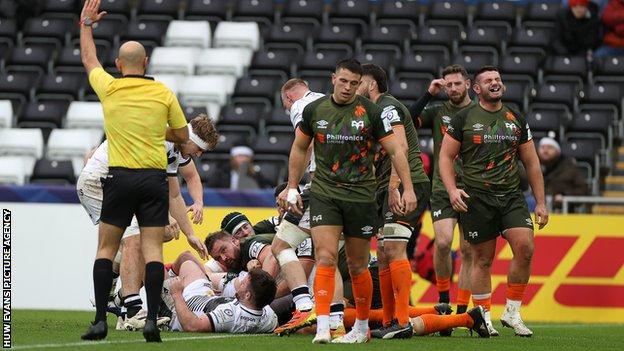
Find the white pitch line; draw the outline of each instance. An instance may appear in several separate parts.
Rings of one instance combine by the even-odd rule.
[[[122,344],[145,343],[145,340],[141,339],[135,339],[133,340],[115,340],[93,341],[86,341],[69,343],[49,344],[19,345],[11,347],[13,349],[18,350],[39,349],[68,347],[109,345]],[[163,342],[174,341],[197,340],[216,339],[229,338],[266,336],[270,334],[229,334],[227,335],[217,335],[195,336],[164,338],[163,337]]]

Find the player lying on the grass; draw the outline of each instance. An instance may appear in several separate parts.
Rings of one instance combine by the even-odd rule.
[[[190,156],[197,156],[206,151],[214,148],[218,140],[218,134],[211,120],[204,114],[200,114],[189,123],[189,130],[190,138],[185,144],[175,144],[171,142],[165,142],[168,162],[167,169],[169,193],[169,211],[187,238],[188,243],[203,257],[207,257],[207,251],[203,243],[194,233],[191,223],[186,215],[187,209],[181,195],[177,174],[178,168],[188,184],[190,194],[194,201],[188,210],[193,212],[193,222],[198,223],[202,222],[203,191],[200,179],[195,166]],[[141,309],[142,302],[139,293],[143,279],[142,260],[138,222],[134,219],[124,234],[121,257],[120,272],[122,283],[123,306],[127,311],[127,318],[133,318]],[[80,201],[94,223],[98,224],[102,203],[102,184],[100,180],[108,174],[108,143],[105,141],[90,155],[77,183],[77,190]]]
[[[231,298],[214,295],[211,282],[207,279],[203,267],[192,260],[187,260],[181,264],[179,271],[180,277],[171,278],[167,285],[173,300],[173,314],[170,326],[173,331],[248,333],[271,333],[277,325],[277,317],[273,311],[268,305],[274,298],[276,290],[275,280],[267,273],[260,269],[253,269],[235,285],[235,297]]]

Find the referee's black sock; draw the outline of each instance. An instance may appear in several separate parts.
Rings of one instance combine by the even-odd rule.
[[[439,303],[450,303],[450,299],[449,290],[444,290],[446,291],[439,291]]]
[[[457,312],[455,313],[460,314],[465,313],[467,311],[467,307],[469,306],[466,305],[457,305]]]
[[[145,286],[147,298],[147,306],[148,308],[147,319],[150,320],[156,321],[159,309],[164,278],[164,266],[162,262],[153,261],[146,264],[145,273]]]
[[[96,259],[94,263],[93,270],[94,292],[96,304],[96,314],[95,321],[106,321],[106,316],[109,294],[112,285],[113,277],[113,273],[112,260],[102,258],[100,259]]]

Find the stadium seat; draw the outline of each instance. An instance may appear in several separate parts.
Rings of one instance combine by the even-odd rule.
[[[497,66],[498,62],[498,56],[497,52],[494,48],[484,47],[475,47],[470,46],[466,47],[459,48],[459,53],[451,59],[451,64],[461,64],[470,74],[475,72],[485,65]]]
[[[42,72],[48,70],[49,66],[49,62],[54,52],[48,47],[40,45],[28,45],[26,46],[18,46],[14,47],[11,54],[6,62],[6,66],[37,66],[37,69]]]
[[[221,110],[221,117],[219,121],[220,124],[235,125],[245,125],[250,126],[257,130],[258,130],[260,122],[266,111],[265,110],[266,106],[262,103],[252,103],[250,102],[246,103],[242,102],[238,103],[235,102],[228,105]]]
[[[349,0],[345,1],[341,0],[337,0],[333,2],[329,16],[332,20],[334,18],[355,19],[360,20],[366,23],[370,21],[370,17],[371,11],[368,0]]]
[[[547,57],[544,67],[544,75],[579,75],[584,78],[587,76],[587,63],[584,56],[570,56],[559,55],[555,56],[551,56]]]
[[[222,105],[226,103],[226,97],[232,93],[236,82],[234,77],[226,75],[201,75],[197,76],[190,76],[186,77],[179,91],[181,103],[191,106],[205,106],[209,103],[213,102]]]
[[[238,78],[242,76],[245,69],[249,66],[251,59],[251,50],[241,47],[239,48],[210,48],[202,50],[196,65],[197,74],[203,75],[210,74],[223,74],[232,75]]]
[[[389,90],[391,95],[400,100],[415,100],[422,96],[433,79],[433,76],[426,74],[407,74],[403,75],[397,75],[396,79],[390,84]]]
[[[624,70],[624,56],[609,56],[607,57],[597,58],[595,61],[596,68],[595,69],[595,73],[597,76],[604,75],[620,75]]]
[[[54,128],[60,128],[62,125],[62,121],[68,108],[69,102],[64,100],[31,100],[23,110],[17,121],[18,126],[23,127]]]
[[[185,76],[176,74],[158,74],[153,76],[154,79],[161,82],[175,94],[179,92],[181,84],[183,83]]]
[[[308,83],[310,90],[315,92],[326,93],[331,90],[331,79],[330,81],[331,73],[331,69],[326,72],[311,72],[313,71],[306,72],[302,72],[299,77],[303,79]]]
[[[13,40],[11,39],[0,37],[0,67],[4,65],[4,61],[8,58],[12,50],[13,46]]]
[[[284,182],[287,172],[288,164],[287,159],[283,158],[276,157],[272,155],[255,155],[253,162],[253,170],[257,173],[261,174],[264,178],[271,182],[271,184],[274,188],[277,184]]]
[[[550,43],[550,30],[545,28],[526,26],[514,29],[510,43],[511,46],[520,46],[539,47],[545,49],[549,47]]]
[[[237,20],[265,19],[269,22],[273,22],[275,15],[275,4],[273,0],[238,0],[235,4],[233,11],[233,18]]]
[[[182,106],[183,111],[186,117],[187,121],[189,121],[197,116],[202,113],[206,114],[215,124],[219,120],[221,111],[221,105],[213,102],[212,103],[208,103],[204,106]]]
[[[138,15],[144,18],[161,18],[171,20],[178,18],[180,6],[180,0],[141,0],[139,4],[137,15]]]
[[[370,48],[361,53],[357,54],[355,58],[363,64],[368,63],[373,63],[383,68],[387,72],[389,72],[391,67],[395,65],[396,58],[397,56],[397,52],[393,50],[374,49]]]
[[[320,29],[314,43],[335,43],[346,44],[353,46],[359,34],[360,34],[358,24],[344,23],[325,23]]]
[[[218,173],[222,171],[227,164],[227,159],[223,159],[219,160],[202,160],[197,163],[197,170],[200,176],[200,178],[205,187],[211,187],[213,180],[218,178]]]
[[[285,2],[282,17],[290,17],[311,18],[321,23],[323,19],[324,0],[304,0],[302,1],[289,1]]]
[[[541,102],[566,104],[572,111],[578,102],[578,86],[572,82],[553,81],[542,83],[537,89],[537,93],[533,101]]]
[[[525,11],[524,20],[531,21],[553,21],[556,17],[557,13],[561,7],[561,2],[540,2],[536,1],[534,2],[529,2],[527,7]]]
[[[108,42],[112,46],[117,44],[119,40],[119,36],[124,34],[124,32],[127,28],[128,24],[125,18],[121,19],[112,17],[111,18],[105,17],[100,21],[93,25],[93,35],[94,39],[99,40],[104,40]]]
[[[520,111],[523,112],[527,110],[528,104],[527,95],[528,97],[529,92],[532,87],[530,82],[525,80],[518,80],[504,79],[503,82],[506,88],[506,90],[503,96],[503,102],[509,102],[514,103],[518,106]]]
[[[254,74],[250,74],[238,80],[234,93],[235,97],[262,97],[273,101],[280,88],[283,81],[282,77],[275,75]]]
[[[468,4],[462,1],[431,1],[426,15],[427,19],[454,20],[466,23],[469,11],[468,10]]]
[[[243,129],[223,130],[219,126],[219,142],[215,148],[214,152],[229,153],[232,147],[243,144],[248,144],[252,141],[253,135],[248,129]],[[206,157],[212,157],[206,154],[201,158],[203,159]]]
[[[536,104],[531,106],[529,113],[526,116],[527,121],[535,138],[538,139],[542,137],[548,136],[554,133],[554,138],[560,141],[563,135],[564,125],[568,122],[570,112],[567,109],[557,108],[553,106],[547,106]]]
[[[622,89],[620,85],[616,83],[602,82],[596,82],[595,84],[586,86],[581,93],[582,101],[587,103],[596,104],[611,104],[615,106],[619,109],[621,109],[623,105]]]
[[[36,161],[30,181],[32,183],[61,184],[76,184],[76,179],[71,160],[51,160],[43,158]]]
[[[266,49],[254,53],[251,64],[251,69],[259,69],[280,70],[284,72],[288,75],[290,75],[292,65],[298,63],[300,58],[298,50],[294,48],[290,49],[286,48],[264,48]]]
[[[103,128],[104,118],[103,110],[100,102],[73,101],[71,102],[67,111],[65,126],[68,128],[94,128],[101,129]]]
[[[200,52],[199,48],[183,47],[158,47],[153,50],[148,70],[149,74],[172,74],[191,75],[195,73],[195,65],[198,59]]]
[[[11,128],[13,123],[12,122],[14,113],[13,112],[13,108],[12,104],[10,100],[0,100],[0,129],[5,128]]]
[[[206,21],[185,21],[175,20],[170,22],[165,36],[164,45],[169,47],[186,46],[205,48],[211,47],[211,31],[209,23]]]
[[[55,12],[63,14],[72,13],[76,10],[79,0],[45,0],[43,4],[43,12]]]
[[[402,55],[402,59],[400,64],[397,69],[402,72],[420,72],[432,74],[434,76],[438,76],[441,67],[448,65],[449,59],[449,53],[447,47],[437,46],[414,46],[409,54]]]
[[[567,128],[566,136],[569,138],[580,137],[588,138],[591,137],[595,137],[601,140],[602,146],[610,149],[612,147],[613,133],[612,120],[610,115],[606,113],[592,113],[589,111],[583,111],[574,114],[570,123]]]
[[[249,48],[255,51],[259,48],[260,42],[260,34],[258,24],[254,22],[225,22],[219,22],[214,33],[214,47],[242,47]]]
[[[59,53],[56,60],[55,66],[60,67],[64,69],[68,67],[75,68],[76,70],[83,69],[83,66],[80,54],[80,48],[78,47],[65,46]],[[97,51],[100,55],[97,56],[101,56],[101,52]]]
[[[10,73],[0,74],[0,94],[4,93],[12,95],[18,94],[24,97],[24,100],[28,99],[33,86],[37,83],[38,77],[32,77],[34,76],[25,72],[12,72]]]
[[[23,185],[32,172],[35,160],[33,157],[15,156],[0,156],[0,184],[15,185]]]
[[[0,156],[28,156],[36,158],[41,158],[43,154],[43,135],[41,129],[37,128],[22,128],[18,129],[12,128],[6,128],[4,129],[0,129]]]
[[[394,45],[400,49],[404,47],[407,40],[411,39],[414,30],[412,25],[408,23],[399,23],[388,20],[386,21],[378,21],[377,25],[369,27],[368,33],[362,36],[362,44],[379,44]]]
[[[306,47],[308,40],[316,31],[315,24],[310,22],[304,22],[292,23],[286,22],[288,23],[277,23],[270,27],[268,35],[264,40],[268,43],[295,43],[302,47]]]
[[[12,40],[16,39],[17,33],[17,25],[15,19],[7,18],[0,18],[0,37],[8,38]]]
[[[267,115],[265,122],[267,127],[276,126],[288,126],[292,127],[292,123],[290,119],[290,115],[286,113],[285,108],[278,106],[273,109],[273,111]]]
[[[477,10],[475,14],[475,20],[502,21],[504,21],[513,25],[515,24],[517,16],[516,10],[516,6],[513,2],[505,1],[489,1],[487,2],[480,2],[477,6]]]
[[[162,44],[162,40],[165,36],[168,24],[168,22],[151,20],[137,20],[139,19],[129,22],[127,29],[120,37],[121,40],[135,40],[140,42],[145,45],[145,42],[150,42],[156,44],[157,47]]]
[[[504,31],[498,26],[487,25],[474,25],[467,29],[465,36],[462,35],[461,41],[461,45],[466,45],[489,46],[494,47],[500,50],[503,46],[507,39],[508,34],[506,30]]]
[[[537,79],[538,75],[540,59],[537,55],[525,54],[506,54],[501,59],[500,67],[502,75],[511,74],[517,75],[519,74],[531,76],[533,79]]]
[[[130,14],[131,8],[130,4],[131,0],[104,0],[106,1],[101,1],[100,6],[100,11],[105,11],[110,14],[114,14],[123,15],[129,18]]]
[[[217,1],[195,0],[189,0],[185,14],[185,18],[191,20],[195,20],[199,19],[203,20],[222,21],[227,19],[228,5],[228,1]]]
[[[333,71],[335,66],[338,61],[347,58],[350,52],[344,50],[324,49],[318,49],[315,51],[310,51],[306,52],[300,65],[298,70],[310,70]]]
[[[602,147],[600,140],[596,139],[570,138],[566,138],[566,140],[562,145],[562,154],[572,157],[579,161],[588,163],[595,172],[598,172],[600,156],[600,151]]]
[[[36,94],[37,98],[65,98],[69,100],[78,99],[81,90],[85,83],[85,74],[76,72],[77,73],[51,73],[42,77],[36,90]]]
[[[394,19],[414,21],[418,19],[420,12],[420,6],[419,2],[415,1],[404,1],[398,0],[396,1],[382,1],[379,9],[377,15],[377,19]]]
[[[54,160],[64,160],[83,156],[89,151],[100,143],[103,135],[103,131],[98,129],[53,129],[49,137],[47,147],[47,158]]]
[[[413,42],[419,45],[441,45],[446,47],[453,52],[461,35],[462,28],[458,24],[450,23],[433,22],[429,21],[427,25],[419,27],[417,31],[416,38]]]
[[[256,140],[252,147],[256,154],[280,154],[285,156],[289,155],[293,140],[294,140],[294,133],[291,131],[287,132],[279,132],[271,133],[268,135],[259,135]]]
[[[24,37],[51,38],[58,40],[60,44],[64,43],[68,38],[66,36],[72,32],[76,26],[72,26],[72,21],[68,19],[54,18],[47,16],[30,18],[26,21],[22,30],[22,34]]]

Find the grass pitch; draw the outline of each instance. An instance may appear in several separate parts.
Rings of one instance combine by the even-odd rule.
[[[93,312],[14,310],[12,316],[12,332],[13,350],[80,350],[93,351],[100,350],[131,351],[152,350],[177,350],[184,351],[205,350],[276,351],[334,349],[352,349],[393,351],[432,350],[501,350],[549,350],[624,350],[624,325],[606,324],[563,324],[531,323],[527,324],[534,332],[533,338],[522,338],[514,336],[511,329],[504,328],[496,321],[495,325],[501,334],[499,338],[483,339],[471,337],[464,330],[458,330],[449,338],[433,337],[415,337],[409,340],[372,340],[369,344],[359,345],[311,345],[312,336],[294,336],[281,338],[270,335],[242,335],[183,333],[165,332],[161,334],[164,342],[160,344],[146,344],[140,332],[115,331],[113,318],[109,318],[109,335],[105,341],[97,342],[82,342],[79,337],[86,329],[93,316]]]

